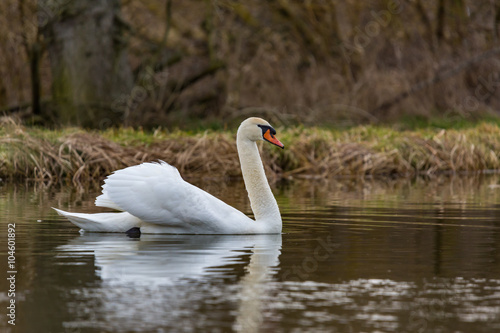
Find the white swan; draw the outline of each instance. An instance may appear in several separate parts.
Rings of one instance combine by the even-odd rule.
[[[282,221],[278,206],[267,181],[256,141],[264,140],[282,148],[285,146],[274,136],[276,132],[268,122],[259,118],[249,118],[241,123],[237,133],[237,147],[245,186],[247,190],[255,220],[251,218],[201,189],[184,181],[176,168],[164,162],[156,163],[145,163],[116,171],[106,178],[102,193],[95,201],[96,206],[112,208],[122,212],[88,214],[67,212],[54,208],[57,212],[85,231],[98,232],[125,232],[133,228],[140,228],[140,233],[197,234],[272,234],[281,233]]]

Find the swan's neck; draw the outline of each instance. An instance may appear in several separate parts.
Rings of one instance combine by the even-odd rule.
[[[257,221],[263,221],[271,223],[281,224],[281,217],[276,200],[272,192],[266,177],[258,148],[256,143],[247,139],[237,137],[237,147],[244,181],[251,205],[251,207]]]

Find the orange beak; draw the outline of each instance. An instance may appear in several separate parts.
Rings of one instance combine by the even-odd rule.
[[[272,133],[271,135],[271,131],[269,128],[264,134],[263,136],[265,140],[283,149],[284,148],[284,144],[279,141]]]

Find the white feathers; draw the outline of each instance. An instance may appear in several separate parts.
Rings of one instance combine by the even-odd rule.
[[[116,213],[97,213],[93,214],[77,213],[72,213],[53,208],[60,215],[65,217],[77,226],[86,231],[93,232],[125,232],[134,227],[138,227],[141,221],[136,217],[126,212]]]

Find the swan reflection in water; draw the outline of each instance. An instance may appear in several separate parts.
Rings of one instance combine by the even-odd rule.
[[[266,287],[277,271],[282,242],[280,234],[274,235],[143,235],[138,239],[128,238],[122,235],[86,233],[66,244],[58,247],[60,257],[71,257],[77,260],[84,255],[93,255],[96,269],[95,273],[102,281],[101,287],[94,294],[85,292],[90,304],[95,304],[95,298],[99,298],[97,309],[91,309],[97,313],[97,322],[102,321],[103,328],[133,327],[138,321],[145,322],[153,328],[170,324],[171,320],[181,320],[184,327],[186,318],[191,318],[195,327],[200,324],[204,317],[200,310],[200,303],[216,303],[223,307],[231,307],[223,313],[228,317],[230,311],[234,319],[233,329],[246,332],[258,331],[263,319],[263,307],[261,303],[270,289]],[[111,321],[113,326],[109,327]]]

